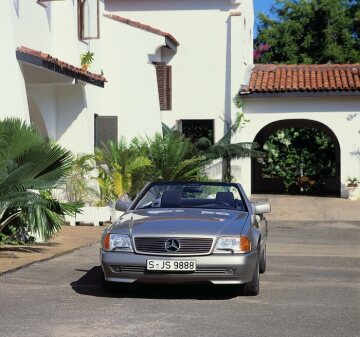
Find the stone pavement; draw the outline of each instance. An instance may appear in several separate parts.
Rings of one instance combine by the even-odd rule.
[[[264,195],[257,194],[252,196],[252,200],[257,201],[269,201],[272,207],[272,212],[265,217],[270,221],[277,221],[286,220],[290,223],[296,221],[308,221],[351,222],[355,221],[360,222],[360,200],[353,201],[337,198],[326,198],[306,196]],[[82,226],[71,227],[64,225],[61,231],[50,243],[37,244],[29,246],[5,246],[0,248],[0,275],[18,269],[36,262],[50,259],[73,251],[81,247],[89,245],[99,241],[101,233],[104,227]]]
[[[272,212],[265,217],[270,221],[272,220],[315,221],[328,221],[332,222],[355,221],[360,221],[360,200],[353,201],[345,199],[329,197],[301,196],[277,195],[266,195],[256,194],[251,196],[252,201],[270,201]]]

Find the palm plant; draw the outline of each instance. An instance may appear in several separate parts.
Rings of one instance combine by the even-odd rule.
[[[141,144],[137,139],[133,139],[128,146],[125,138],[121,138],[119,142],[117,143],[110,141],[101,149],[96,149],[96,159],[98,163],[98,167],[99,175],[98,180],[103,200],[104,199],[108,202],[116,200],[118,198],[128,194],[132,186],[132,175],[138,170],[151,166],[150,160],[142,154]]]
[[[228,125],[228,132],[218,141],[212,145],[209,139],[204,137],[199,139],[196,146],[200,154],[203,154],[207,159],[212,160],[222,158],[224,167],[223,172],[223,181],[232,181],[231,168],[231,160],[247,157],[263,157],[264,155],[263,151],[255,150],[258,148],[258,144],[253,142],[247,142],[231,143],[233,136],[248,122],[245,118],[243,113],[238,113],[235,121],[232,125]]]
[[[176,180],[181,181],[200,180],[205,178],[204,170],[207,160],[204,156],[200,156],[194,155],[194,148],[190,141],[180,134],[176,132],[164,132],[164,135],[157,134],[152,138],[148,139],[149,147],[149,157],[155,169],[154,178],[158,180],[163,180],[172,181]]]
[[[80,154],[73,160],[72,165],[71,174],[69,175],[66,186],[66,196],[68,201],[75,202],[80,202],[89,204],[93,198],[98,197],[98,190],[92,186],[89,182],[92,178],[91,175],[95,168],[95,160],[93,155],[89,154]]]
[[[60,203],[52,198],[47,190],[58,187],[63,184],[71,168],[71,153],[58,145],[44,139],[35,129],[19,119],[6,119],[0,122],[0,234],[11,224],[16,224],[18,228],[22,228],[37,234],[44,239],[48,239],[60,229],[64,213],[73,214],[78,210],[79,205],[73,204]]]

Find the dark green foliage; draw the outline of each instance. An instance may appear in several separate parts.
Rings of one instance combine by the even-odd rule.
[[[200,155],[196,155],[192,142],[179,133],[175,131],[166,133],[164,135],[156,134],[154,138],[148,139],[149,151],[149,156],[154,168],[154,179],[159,180],[172,181],[177,180],[179,181],[200,180],[204,177],[203,169],[207,161],[205,157]]]
[[[260,23],[258,29],[258,36],[255,42],[255,62],[260,63],[314,64],[327,63],[353,63],[360,62],[360,44],[359,40],[360,18],[360,6],[359,1],[349,0],[275,0],[276,3],[272,9],[272,17],[268,16],[263,13],[259,15]]]
[[[72,214],[78,210],[79,204],[63,204],[53,199],[51,192],[46,190],[58,187],[65,182],[66,177],[70,173],[72,156],[70,152],[56,144],[44,139],[33,127],[18,119],[6,119],[0,122],[0,232],[4,231],[10,225],[22,231],[29,231],[37,234],[44,239],[48,239],[59,230],[62,223],[64,214]],[[14,237],[14,233],[9,233]]]
[[[147,182],[164,180],[169,181],[178,180],[178,181],[201,180],[205,177],[203,171],[205,166],[208,161],[205,157],[197,154],[192,143],[177,131],[172,130],[164,125],[163,128],[163,135],[157,133],[154,137],[143,140],[136,138],[132,139],[128,145],[124,138],[117,144],[109,142],[102,150],[99,149],[96,151],[98,162],[102,164],[99,168],[99,176],[98,180],[103,201],[108,202],[114,201],[119,197],[129,195],[132,200]]]
[[[311,128],[288,128],[279,130],[271,135],[266,142],[263,147],[267,154],[263,161],[263,178],[270,178],[279,177],[283,178],[286,189],[297,181],[298,176],[315,176],[319,179],[336,175],[335,151],[335,147],[331,139],[320,130]]]

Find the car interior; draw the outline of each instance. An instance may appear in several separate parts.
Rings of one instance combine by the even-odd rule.
[[[155,207],[170,208],[191,207],[197,207],[220,208],[231,209],[244,210],[243,202],[240,200],[235,200],[232,192],[217,192],[215,198],[216,199],[202,198],[195,198],[183,197],[183,193],[181,191],[172,190],[168,191],[164,191],[162,195],[160,205],[152,205]]]

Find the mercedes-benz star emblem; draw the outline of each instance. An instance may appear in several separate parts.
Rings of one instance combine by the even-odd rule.
[[[177,252],[180,248],[180,242],[178,240],[174,239],[170,239],[165,242],[165,248],[167,252]]]

